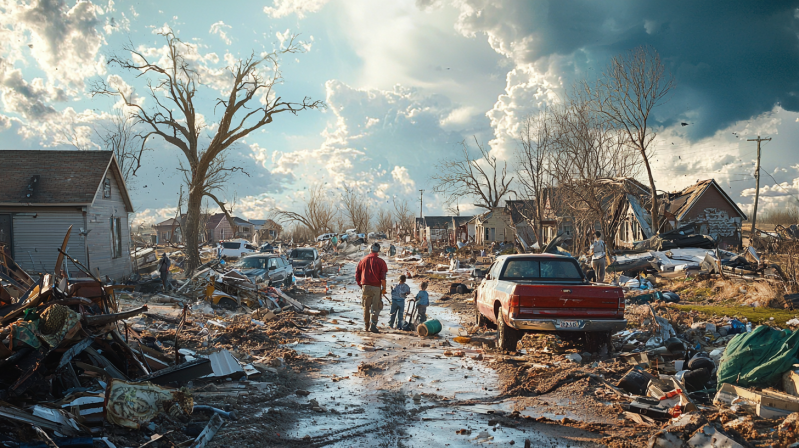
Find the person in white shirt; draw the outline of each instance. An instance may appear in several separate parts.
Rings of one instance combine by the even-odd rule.
[[[596,282],[600,283],[604,283],[605,275],[605,271],[607,263],[606,258],[606,249],[605,244],[601,237],[601,232],[597,231],[595,233],[595,239],[591,246],[589,255],[591,256],[592,262],[592,266],[595,272],[596,278]]]

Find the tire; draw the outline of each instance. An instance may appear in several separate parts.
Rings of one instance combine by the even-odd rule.
[[[500,312],[499,316],[497,318],[497,347],[506,351],[516,351],[518,342],[521,337],[521,332],[508,326]]]

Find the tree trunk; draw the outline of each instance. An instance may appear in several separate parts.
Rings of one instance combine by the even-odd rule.
[[[186,224],[184,231],[186,260],[185,271],[188,276],[192,275],[195,269],[200,265],[199,248],[200,232],[205,229],[200,229],[200,225],[201,203],[204,196],[202,185],[191,185],[188,200]]]
[[[655,184],[648,158],[642,151],[645,166],[648,176],[651,193],[651,207],[650,212],[652,220],[652,226],[653,236],[659,234],[660,227],[659,226],[659,211],[657,195]]]

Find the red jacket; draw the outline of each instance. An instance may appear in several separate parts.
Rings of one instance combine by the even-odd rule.
[[[359,286],[367,285],[381,287],[381,280],[386,280],[387,268],[387,264],[379,257],[377,252],[372,252],[360,261],[356,269],[356,281]]]

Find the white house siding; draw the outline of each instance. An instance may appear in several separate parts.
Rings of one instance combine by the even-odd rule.
[[[94,274],[98,274],[103,279],[107,276],[115,280],[119,280],[131,274],[132,268],[129,252],[130,242],[130,236],[127,210],[116,178],[110,169],[108,174],[111,178],[111,198],[104,198],[102,188],[97,192],[92,206],[88,207],[87,215],[88,227],[91,231],[87,238],[87,245],[89,256],[90,268]],[[113,258],[112,246],[111,217],[120,218],[120,224],[122,240],[122,252],[120,257]]]
[[[83,237],[79,235],[80,229],[86,227],[82,210],[78,207],[49,207],[45,209],[31,207],[23,209],[17,208],[7,211],[12,212],[12,234],[13,254],[16,262],[31,275],[38,273],[54,273],[58,253],[69,226],[73,225],[68,244],[67,253],[85,265],[87,261]],[[71,275],[79,275],[76,267],[68,262],[68,268]],[[5,213],[4,209],[0,213]]]

